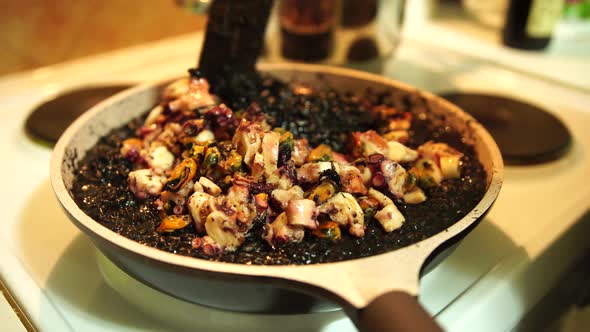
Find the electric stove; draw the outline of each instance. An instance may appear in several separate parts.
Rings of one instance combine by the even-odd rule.
[[[2,189],[2,231],[0,235],[0,277],[33,325],[40,331],[160,331],[194,330],[223,331],[280,330],[355,331],[354,326],[341,311],[287,316],[246,314],[222,311],[180,301],[158,292],[138,282],[121,271],[98,252],[87,238],[70,223],[54,197],[49,180],[49,161],[52,148],[30,139],[23,127],[34,106],[63,91],[89,85],[142,83],[185,74],[187,68],[194,66],[202,34],[193,34],[6,77],[0,80],[0,129]],[[572,136],[567,148],[556,158],[526,165],[508,165],[505,170],[505,181],[498,199],[485,219],[441,264],[421,278],[419,300],[444,328],[454,331],[495,331],[513,329],[556,284],[564,272],[588,251],[590,228],[590,188],[585,182],[590,172],[590,96],[587,91],[494,64],[491,60],[410,38],[403,41],[395,56],[384,63],[382,74],[436,93],[461,92],[502,96],[539,106],[560,120]]]

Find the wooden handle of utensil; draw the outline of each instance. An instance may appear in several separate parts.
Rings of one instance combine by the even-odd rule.
[[[374,300],[365,308],[358,313],[358,319],[357,324],[360,331],[365,332],[382,331],[386,332],[433,331],[442,331],[442,329],[426,311],[422,307],[414,296],[400,291],[392,291],[380,296]]]

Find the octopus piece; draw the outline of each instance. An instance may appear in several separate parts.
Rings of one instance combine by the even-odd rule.
[[[169,108],[173,111],[190,111],[215,104],[215,100],[209,92],[209,84],[205,79],[199,78],[192,78],[185,81],[178,81],[173,83],[171,88],[164,91],[164,97],[170,99],[175,99],[169,103]]]
[[[195,192],[189,197],[188,201],[188,205],[189,211],[194,221],[195,227],[198,233],[203,233],[205,230],[205,222],[207,217],[215,208],[215,203],[216,201],[214,197],[206,193],[202,192]]]
[[[197,134],[195,138],[195,142],[203,143],[213,141],[215,140],[215,136],[213,132],[211,130],[205,129],[204,129]]]
[[[326,161],[327,162],[313,162],[302,165],[301,167],[297,169],[297,177],[298,181],[305,183],[309,183],[318,181],[321,173],[326,170],[330,169],[334,169],[338,174],[339,168],[339,164],[334,162],[330,162]]]
[[[418,148],[418,152],[422,158],[430,159],[436,162],[440,168],[443,178],[446,179],[456,178],[460,177],[460,167],[463,154],[445,143],[437,143],[430,141],[425,143]]]
[[[144,158],[150,167],[158,174],[162,174],[173,166],[175,160],[175,156],[164,146],[153,146],[148,150],[146,155]]]
[[[374,218],[377,219],[382,226],[385,232],[391,232],[401,227],[404,222],[405,222],[405,218],[393,203],[387,205],[382,209],[375,213]]]
[[[261,151],[264,161],[264,173],[267,178],[270,178],[277,169],[279,146],[280,134],[277,132],[271,131],[265,133],[262,139],[261,147]]]
[[[286,213],[289,225],[300,226],[310,229],[316,229],[318,225],[317,220],[318,211],[315,203],[313,200],[305,199],[299,199],[295,200],[290,200],[287,206]]]
[[[240,221],[239,230],[245,232],[249,230],[253,225],[253,221],[256,216],[258,210],[256,204],[256,200],[252,199],[252,196],[248,187],[238,184],[234,184],[229,188],[223,204],[231,210],[235,211],[237,219]]]
[[[381,207],[394,204],[392,200],[384,194],[377,190],[373,188],[369,188],[367,196],[374,199],[378,201]]]
[[[416,160],[419,154],[414,150],[407,147],[401,143],[396,141],[388,141],[373,130],[370,130],[362,133],[358,132],[353,133],[353,144],[354,148],[353,150],[356,156],[369,156],[375,154],[380,154],[388,158],[397,162],[408,162]]]
[[[202,187],[204,192],[213,196],[219,196],[222,192],[221,188],[213,182],[213,181],[206,177],[200,177],[198,181],[201,186]]]
[[[218,255],[223,252],[223,250],[220,245],[215,242],[210,236],[203,236],[204,237],[200,238],[199,245],[197,248],[200,248],[203,252],[204,253],[210,256],[214,256]],[[193,243],[198,242],[193,240]]]
[[[236,220],[236,215],[228,211],[215,210],[207,216],[205,223],[205,229],[208,236],[212,238],[214,242],[220,246],[223,251],[234,251],[242,244],[245,239],[245,232],[240,232]]]
[[[261,153],[256,153],[251,164],[251,174],[254,179],[258,181],[258,180],[262,178],[263,175],[265,175],[265,166],[264,157]]]
[[[160,197],[160,200],[164,203],[168,202],[172,202],[174,203],[172,212],[176,215],[179,215],[184,213],[184,209],[186,200],[186,196],[181,195],[181,194],[169,191],[163,191]]]
[[[388,158],[394,161],[399,162],[412,162],[418,158],[418,152],[406,146],[399,142],[395,141],[388,141],[387,144],[387,150],[384,155]]]
[[[374,130],[370,130],[365,132],[354,132],[352,135],[353,147],[353,151],[357,157],[363,156],[367,156],[378,153],[379,154],[385,155],[387,151],[388,147],[388,142]]]
[[[386,159],[381,162],[380,167],[381,173],[384,177],[387,185],[388,190],[397,197],[403,196],[404,190],[404,185],[406,181],[407,176],[407,172],[401,165],[394,161]]]
[[[295,185],[287,190],[283,189],[276,189],[271,192],[271,202],[274,204],[271,206],[279,211],[285,211],[288,205],[288,202],[292,200],[303,199],[304,193],[301,187]]]
[[[418,204],[423,202],[426,201],[426,196],[424,192],[421,188],[417,187],[415,187],[415,188],[408,192],[404,193],[403,198],[404,202],[410,204]]]
[[[287,166],[283,166],[268,176],[267,183],[276,184],[278,188],[287,190],[292,187],[297,179],[296,171],[294,167]]]
[[[173,151],[176,147],[179,138],[182,134],[182,126],[177,123],[167,123],[160,134],[155,138],[154,143],[165,146],[170,150]]]
[[[305,233],[303,226],[293,225],[288,224],[288,218],[285,211],[277,216],[275,220],[271,223],[267,223],[265,226],[265,230],[263,238],[272,248],[279,246],[289,243],[295,243],[300,242],[303,240]]]
[[[422,186],[428,187],[437,185],[441,183],[444,178],[442,171],[435,161],[431,159],[425,158],[421,158],[416,161],[414,166],[409,170],[417,176]]]
[[[148,195],[155,196],[159,195],[162,191],[163,188],[166,181],[166,177],[155,174],[149,169],[141,169],[139,170],[133,171],[128,174],[128,186],[131,192],[137,197],[141,199],[145,199]]]
[[[340,163],[338,175],[340,176],[340,180],[342,185],[342,191],[350,193],[357,194],[365,195],[368,189],[365,187],[363,178],[361,172],[357,167],[351,165],[341,164]]]
[[[334,195],[323,204],[319,206],[319,212],[327,214],[330,218],[333,221],[344,227],[348,227],[349,233],[354,236],[359,237],[364,236],[364,214],[356,199],[351,194],[341,192]]]
[[[236,147],[239,154],[243,156],[243,160],[247,165],[251,167],[255,154],[259,151],[261,143],[261,138],[263,131],[259,124],[246,121],[242,121],[236,130],[232,140],[232,142]]]
[[[291,159],[294,162],[295,166],[300,166],[304,164],[311,150],[308,143],[307,139],[299,139],[294,141],[294,145],[292,150],[291,153]]]

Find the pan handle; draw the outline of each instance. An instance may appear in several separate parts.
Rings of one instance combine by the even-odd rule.
[[[429,332],[442,331],[442,329],[426,311],[422,307],[414,296],[402,291],[391,291],[378,297],[371,302],[363,309],[358,314],[357,326],[361,332],[380,331],[395,332],[425,331]]]

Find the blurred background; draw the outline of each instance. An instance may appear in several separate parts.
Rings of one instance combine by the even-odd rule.
[[[26,0],[20,1],[0,0],[0,76],[20,71],[32,69],[143,43],[194,32],[206,26],[206,16],[195,14],[191,7],[200,0],[152,0],[148,2],[140,0],[83,0],[77,1],[55,0]],[[505,26],[510,0],[477,0],[406,0],[406,20],[418,25],[422,20],[437,19],[458,26],[463,25],[467,32],[483,39],[499,39]],[[560,53],[590,54],[590,0],[559,0],[546,2],[558,4],[559,14],[555,29],[549,28],[554,33],[557,29],[561,40],[555,41],[544,51],[554,52],[557,44]],[[389,11],[385,21],[397,21],[403,5]],[[356,4],[349,7],[356,11],[360,8],[359,3],[372,3],[376,1],[348,1],[342,4]],[[382,3],[404,3],[390,0]],[[512,1],[516,3],[526,3],[531,1]]]
[[[24,0],[20,1],[0,0],[0,75],[49,65],[84,56],[90,55],[195,31],[204,27],[205,21],[204,16],[194,15],[180,6],[173,0],[81,0],[77,1],[59,0]]]

